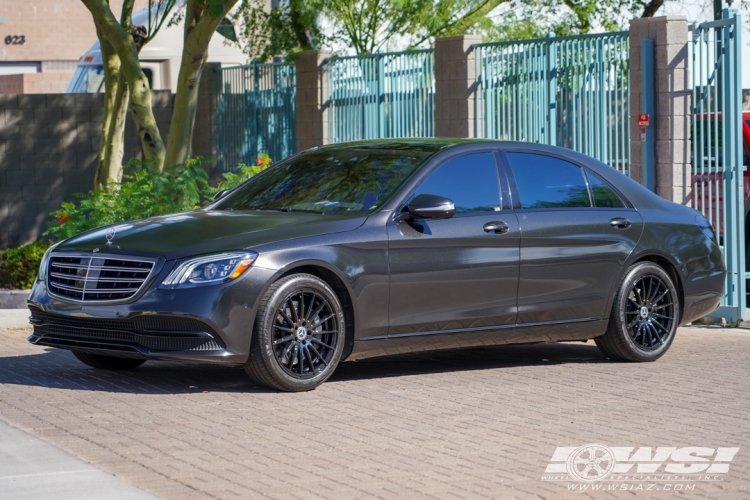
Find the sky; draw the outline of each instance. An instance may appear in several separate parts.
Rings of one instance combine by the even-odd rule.
[[[683,15],[687,17],[689,21],[695,21],[700,22],[713,20],[712,1],[689,0],[687,1],[669,1],[658,11],[657,15]],[[742,43],[743,47],[742,66],[743,72],[742,85],[744,89],[750,89],[750,23],[748,17],[748,12],[739,10],[742,17],[743,32],[742,33]],[[735,0],[732,7],[737,7],[738,2]]]

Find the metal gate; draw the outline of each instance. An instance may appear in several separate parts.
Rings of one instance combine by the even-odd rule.
[[[434,50],[428,49],[402,52],[384,53],[332,58],[327,61],[328,88],[327,103],[328,107],[329,143],[335,143],[354,140],[403,137],[434,137]]]
[[[718,236],[728,272],[722,306],[710,316],[725,319],[729,324],[745,318],[746,287],[745,258],[745,237],[743,173],[741,58],[741,18],[733,11],[725,9],[723,13],[724,19],[691,26],[692,38],[689,44],[692,81],[692,111],[691,122],[693,189],[693,205],[710,221]]]
[[[530,40],[479,44],[474,46],[476,96],[475,103],[475,130],[478,137],[541,143],[566,147],[592,156],[629,175],[630,166],[629,92],[628,87],[628,32],[616,32],[603,34],[561,37],[551,37]]]
[[[275,162],[294,153],[296,146],[296,113],[295,106],[296,86],[295,65],[291,63],[254,63],[249,65],[217,69],[216,149],[217,153],[217,169],[225,171],[235,170],[239,163],[252,164],[260,153],[267,153]]]

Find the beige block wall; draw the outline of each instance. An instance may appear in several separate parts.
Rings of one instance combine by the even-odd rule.
[[[73,75],[74,71],[50,71],[41,73],[29,73],[13,75],[0,75],[0,94],[55,94],[64,93]]]

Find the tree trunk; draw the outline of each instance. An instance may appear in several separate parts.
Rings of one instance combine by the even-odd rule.
[[[120,76],[120,63],[119,58],[109,43],[103,36],[98,29],[97,33],[100,43],[104,73],[104,84],[105,88],[104,99],[104,111],[97,169],[94,178],[94,188],[97,189],[106,187],[110,179],[109,158],[111,158],[111,144],[107,139],[111,126],[115,107],[116,95],[118,88],[118,83]]]
[[[197,108],[200,80],[208,55],[208,45],[216,29],[223,18],[238,0],[224,0],[224,12],[217,16],[211,15],[204,7],[200,7],[196,0],[188,0],[185,19],[185,36],[177,87],[169,133],[166,155],[164,163],[167,168],[182,163],[190,156]]]
[[[115,50],[119,58],[129,93],[130,109],[140,136],[145,158],[151,161],[154,168],[163,169],[165,149],[152,109],[150,89],[147,78],[142,70],[138,57],[138,51],[132,35],[119,24],[113,15],[106,0],[81,0],[92,14],[96,26]]]
[[[104,138],[108,145],[104,159],[104,174],[106,174],[107,184],[112,183],[120,183],[122,180],[122,163],[124,152],[125,130],[129,98],[127,82],[124,74],[120,72],[112,110],[112,114],[106,136]]]

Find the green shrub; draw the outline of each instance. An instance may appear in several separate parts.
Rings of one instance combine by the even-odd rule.
[[[124,181],[107,189],[97,189],[84,194],[77,193],[73,196],[80,198],[80,202],[64,202],[59,210],[52,213],[54,220],[47,223],[47,229],[43,234],[57,240],[66,239],[84,231],[115,223],[158,215],[192,210],[209,200],[210,196],[207,176],[201,165],[210,160],[202,157],[197,157],[187,160],[181,165],[161,171],[149,168],[147,163],[139,160],[131,160],[127,166],[135,169],[132,173],[124,175]]]
[[[21,247],[6,249],[0,256],[0,281],[7,287],[18,289],[30,289],[36,279],[42,258],[50,243],[41,241],[35,243],[19,246]]]
[[[223,174],[223,179],[216,188],[209,186],[207,176],[201,165],[212,160],[199,156],[188,159],[182,164],[169,168],[162,172],[149,168],[149,163],[134,159],[127,164],[132,173],[123,176],[123,182],[105,189],[92,190],[85,194],[77,193],[73,195],[81,200],[77,202],[63,202],[60,209],[52,213],[53,219],[47,223],[47,230],[42,234],[57,241],[69,238],[84,231],[111,224],[165,214],[193,210],[209,202],[218,191],[231,189],[268,167],[271,163],[270,156],[261,152],[252,167],[241,163],[238,167],[238,173],[230,172]]]
[[[233,189],[250,178],[266,169],[272,162],[271,158],[266,153],[260,153],[253,166],[249,166],[243,163],[238,164],[238,173],[232,172],[227,172],[222,174],[223,180],[219,182],[218,186],[215,188],[208,187],[206,191],[208,195],[212,196],[220,191]]]

